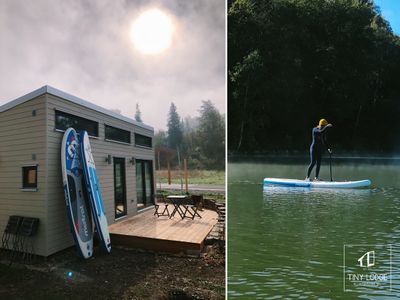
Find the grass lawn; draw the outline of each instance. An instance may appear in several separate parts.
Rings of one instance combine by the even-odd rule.
[[[204,184],[221,185],[225,185],[225,171],[207,170],[188,170],[188,184]],[[185,181],[183,171],[171,170],[171,183],[180,184],[182,179],[183,184]],[[168,174],[167,170],[156,171],[156,183],[168,183]]]

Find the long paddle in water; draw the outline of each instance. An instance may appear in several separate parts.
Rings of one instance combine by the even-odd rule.
[[[332,151],[329,151],[330,159],[330,177],[331,183],[333,181],[332,174]]]

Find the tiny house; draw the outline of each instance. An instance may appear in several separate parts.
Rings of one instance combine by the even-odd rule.
[[[154,150],[153,146],[154,128],[49,86],[45,86],[3,105],[0,108],[0,230],[2,234],[11,215],[39,218],[40,224],[33,241],[35,255],[48,256],[74,244],[67,219],[61,172],[61,144],[64,131],[69,127],[74,127],[77,131],[84,130],[88,131],[100,182],[107,219],[109,224],[141,212],[154,205]]]

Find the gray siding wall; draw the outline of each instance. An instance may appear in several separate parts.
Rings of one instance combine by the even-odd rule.
[[[17,215],[29,217],[36,217],[40,219],[39,229],[36,237],[33,238],[35,252],[40,255],[47,255],[46,238],[46,234],[48,227],[46,197],[46,133],[46,97],[43,95],[8,110],[0,113],[0,222],[0,233],[3,233],[10,215]],[[38,164],[38,187],[37,191],[26,191],[22,190],[22,167],[26,165],[35,165]],[[32,110],[36,110],[36,116],[32,115]],[[36,160],[33,160],[32,154],[36,154]]]
[[[106,214],[109,224],[115,223],[114,184],[114,169],[113,164],[108,164],[105,160],[108,154],[109,156],[125,158],[126,175],[127,207],[127,216],[137,214],[136,203],[136,166],[131,164],[129,160],[133,157],[140,159],[152,160],[154,170],[154,150],[134,146],[134,132],[153,137],[153,131],[138,127],[132,124],[112,117],[62,99],[52,95],[47,95],[47,110],[48,158],[48,188],[47,192],[48,202],[48,247],[47,251],[48,255],[61,250],[69,246],[73,245],[73,240],[69,230],[66,213],[62,184],[60,157],[60,151],[63,133],[55,130],[55,110],[58,110],[95,121],[99,123],[99,138],[90,138],[91,145],[99,177]],[[104,124],[131,131],[131,145],[122,144],[105,140]]]

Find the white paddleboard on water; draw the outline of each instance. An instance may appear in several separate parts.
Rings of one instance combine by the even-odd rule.
[[[371,181],[369,179],[356,181],[309,181],[293,179],[273,178],[264,178],[264,187],[269,186],[283,186],[292,187],[315,188],[352,188],[367,187],[371,185]]]
[[[102,198],[99,180],[97,174],[89,140],[88,134],[85,130],[80,132],[81,149],[81,153],[84,169],[84,175],[89,196],[90,200],[93,218],[96,226],[97,232],[102,248],[109,253],[111,252],[111,244],[109,232],[108,228],[108,224],[103,203]]]

